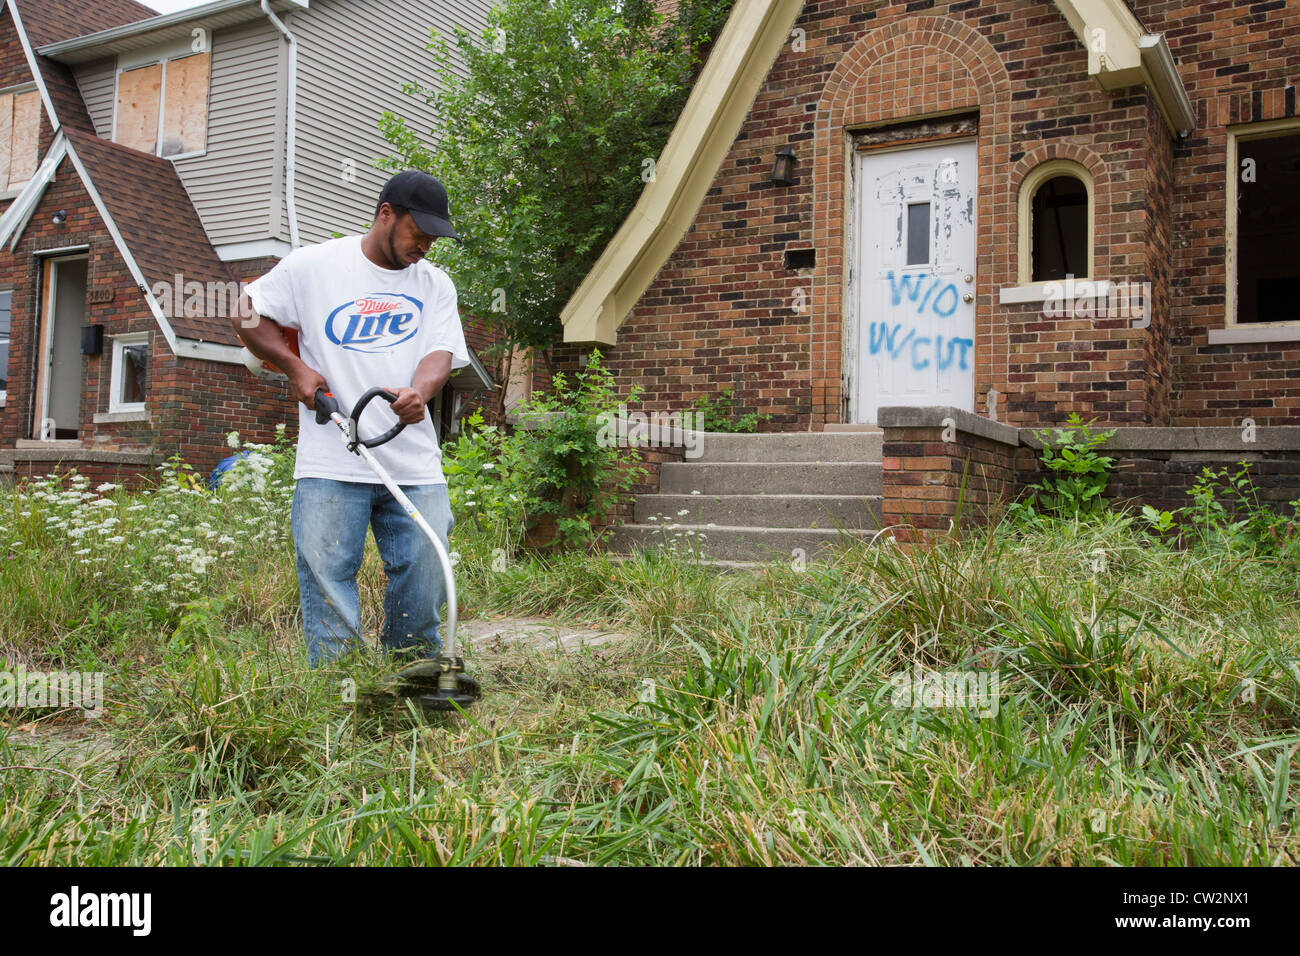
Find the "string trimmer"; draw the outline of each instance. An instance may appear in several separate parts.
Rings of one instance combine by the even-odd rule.
[[[446,637],[442,644],[442,657],[417,661],[394,674],[391,679],[392,689],[399,697],[415,698],[420,705],[430,709],[444,711],[467,707],[480,695],[479,687],[476,681],[464,673],[464,660],[456,655],[456,616],[457,602],[455,582],[449,555],[434,530],[375,457],[369,450],[394,439],[406,426],[400,422],[378,437],[366,439],[359,438],[358,422],[366,406],[377,396],[392,404],[398,397],[383,388],[371,388],[358,400],[349,417],[344,417],[334,396],[323,389],[317,389],[314,399],[317,424],[332,422],[339,428],[349,452],[356,454],[366,462],[409,516],[434,545],[446,584],[447,606]]]

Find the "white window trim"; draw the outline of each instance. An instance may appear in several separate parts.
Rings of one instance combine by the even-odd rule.
[[[210,120],[211,98],[211,41],[210,35],[206,47],[197,51],[192,48],[192,41],[187,38],[145,51],[119,56],[114,78],[114,105],[110,136],[112,142],[117,143],[117,130],[120,76],[125,72],[158,64],[162,67],[160,79],[158,125],[155,136],[155,156],[173,161],[196,158],[205,156],[209,129],[206,120]],[[162,152],[166,105],[165,98],[167,62],[201,54],[209,54],[209,73],[208,102],[205,106],[205,128],[204,143],[201,149],[184,153],[164,156]]]
[[[142,332],[112,336],[112,343],[109,404],[109,414],[144,412],[148,402],[124,403],[119,401],[122,384],[122,355],[124,347],[143,344],[148,346],[151,335],[147,332]]]
[[[12,342],[12,295],[13,289],[11,285],[4,287],[0,287],[0,294],[7,293],[11,293],[10,317],[10,331],[0,336],[0,340],[6,348],[4,352],[6,367],[0,370],[7,377],[8,372],[7,367],[9,356],[9,347]],[[0,389],[0,408],[4,408],[7,400],[7,388],[5,389]]]
[[[1231,344],[1300,341],[1300,314],[1296,320],[1279,322],[1254,322],[1239,324],[1236,319],[1237,263],[1237,188],[1240,172],[1239,142],[1266,138],[1287,133],[1300,133],[1300,118],[1288,119],[1249,124],[1227,130],[1227,155],[1225,168],[1228,173],[1225,191],[1225,279],[1224,328],[1208,330],[1208,344]]]

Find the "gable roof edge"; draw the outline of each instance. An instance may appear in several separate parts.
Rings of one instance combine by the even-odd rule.
[[[41,164],[31,178],[0,217],[0,247],[10,241],[10,250],[15,249],[49,184],[53,180],[58,166],[67,155],[68,141],[61,130],[56,134]]]
[[[179,337],[153,292],[117,224],[103,200],[74,144],[68,139],[66,149],[86,189],[128,270],[142,294],[170,349],[179,358],[192,358],[229,364],[244,365],[243,349],[238,346]]]
[[[61,129],[61,124],[56,112],[42,73],[36,60],[36,55],[33,49],[17,5],[4,0],[0,0],[0,13],[7,9],[14,23],[16,32],[34,82],[40,94],[42,102],[50,121],[51,126],[56,133]]]
[[[69,141],[66,148],[68,156],[72,161],[83,184],[131,275],[144,296],[148,305],[173,353],[179,355],[178,340],[175,331],[149,287],[141,270],[109,210],[98,191],[74,145]]]
[[[747,0],[734,7],[668,139],[655,170],[655,179],[645,187],[638,201],[561,312],[564,342],[613,344],[621,324],[687,232],[722,163],[738,135],[771,68],[786,43],[804,5],[803,0]]]

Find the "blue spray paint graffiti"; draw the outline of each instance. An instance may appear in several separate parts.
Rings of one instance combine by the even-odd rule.
[[[872,355],[884,353],[892,360],[910,362],[912,369],[919,371],[934,365],[940,372],[954,367],[962,371],[970,369],[970,352],[973,348],[973,338],[938,335],[934,336],[916,336],[916,328],[903,329],[903,324],[898,322],[872,321],[869,326],[869,350]],[[921,315],[928,308],[942,319],[953,316],[961,297],[955,285],[924,273],[896,276],[892,270],[886,274],[891,290],[892,305],[896,307],[908,302],[916,305],[916,312]]]
[[[917,314],[923,313],[928,306],[938,316],[945,318],[954,315],[961,297],[956,286],[951,283],[944,283],[940,277],[931,277],[927,273],[907,274],[897,277],[891,269],[886,275],[891,287],[892,306],[900,306],[905,293],[910,302],[917,303]],[[926,279],[931,279],[927,286]],[[924,289],[924,297],[920,296]]]
[[[901,340],[902,324],[873,321],[869,327],[869,352],[874,355],[883,352],[894,360],[910,360],[913,369],[921,370],[930,366],[932,360],[940,371],[947,370],[955,364],[959,370],[969,369],[969,350],[973,349],[973,339],[963,337],[925,336],[917,337],[915,329],[907,329]]]

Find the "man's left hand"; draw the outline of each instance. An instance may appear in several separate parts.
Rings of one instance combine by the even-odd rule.
[[[426,409],[424,396],[417,389],[409,387],[391,387],[387,389],[398,397],[391,405],[392,410],[403,424],[410,425],[420,423],[424,418]]]

